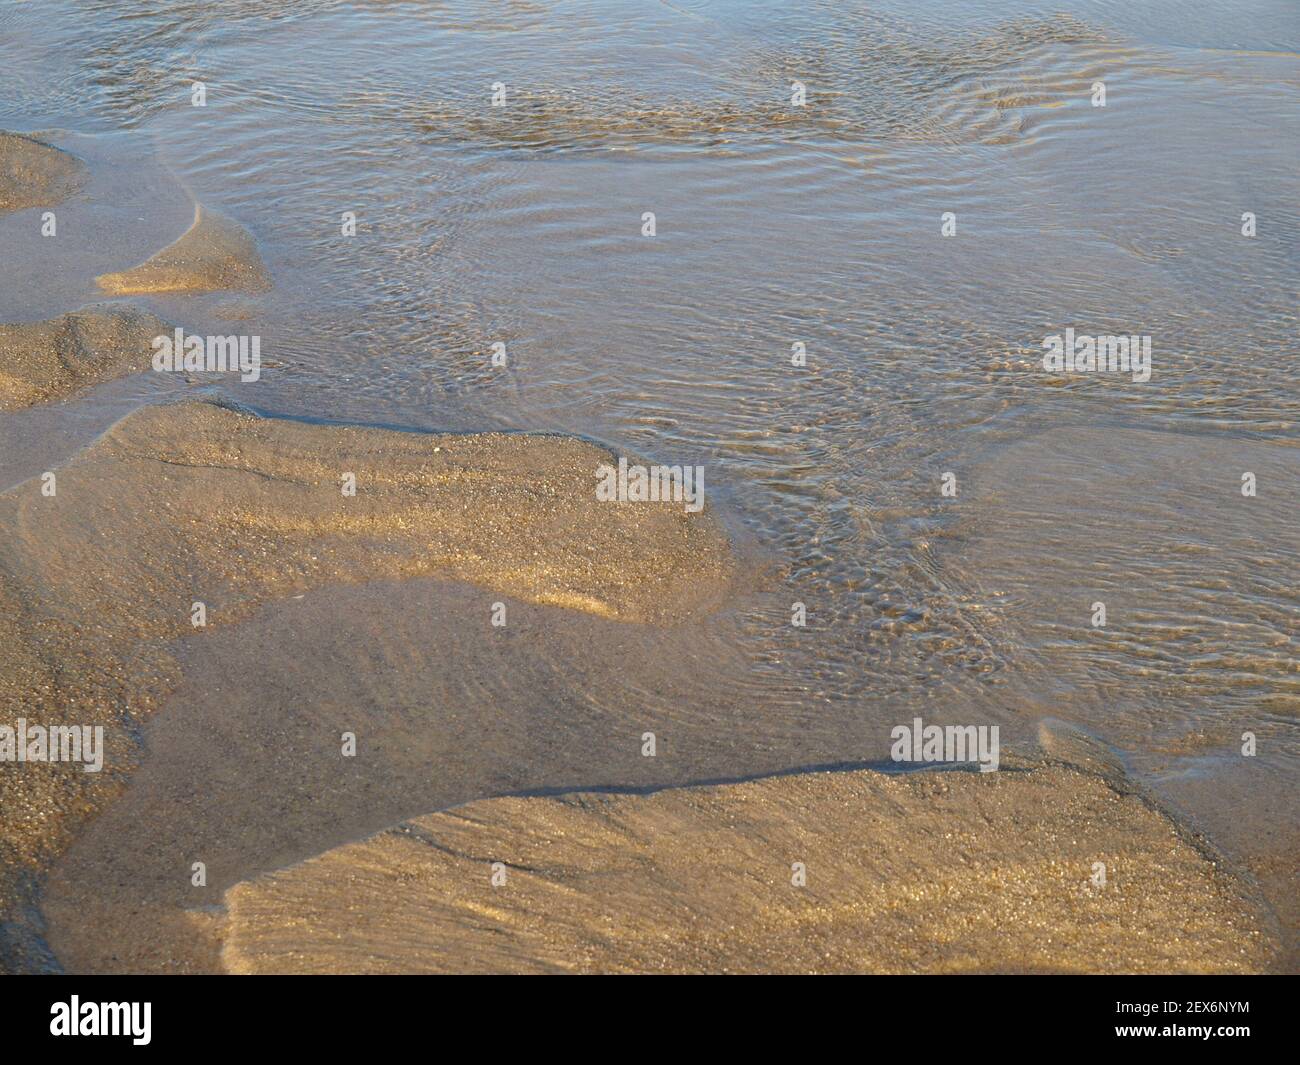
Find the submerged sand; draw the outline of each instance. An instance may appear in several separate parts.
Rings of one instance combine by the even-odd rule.
[[[52,207],[64,200],[80,186],[85,176],[85,167],[75,156],[33,137],[0,131],[0,212],[39,207]]]
[[[575,972],[679,972],[914,973],[988,971],[1243,973],[1264,971],[1273,954],[1257,907],[1209,853],[1123,782],[1079,767],[1046,761],[996,772],[816,772],[640,795],[595,793],[485,800],[416,820],[228,890],[225,965],[238,973]],[[1106,886],[1092,882],[1098,863],[1105,864]],[[807,883],[795,886],[794,864],[802,863]]]
[[[251,234],[236,222],[200,205],[196,205],[194,220],[188,230],[172,244],[131,269],[101,275],[95,280],[100,288],[115,295],[162,293],[185,293],[196,294],[217,291],[263,292],[271,287],[270,279]]]
[[[605,87],[597,94],[575,92],[571,86],[511,87],[503,106],[486,109],[464,101],[417,102],[405,114],[421,136],[501,150],[526,151],[636,150],[668,144],[727,150],[748,138],[819,139],[822,143],[877,144],[893,142],[1002,145],[1020,142],[1032,132],[1033,111],[1085,95],[1099,75],[1132,64],[1150,64],[1152,58],[1111,40],[1105,31],[1066,14],[1003,20],[988,30],[918,33],[848,4],[836,16],[844,21],[845,49],[802,51],[794,40],[778,51],[759,50],[746,57],[744,70],[727,99],[649,95],[624,88]],[[799,104],[772,92],[771,86],[797,83],[804,84],[805,97]]]
[[[149,368],[154,337],[171,333],[171,327],[152,314],[130,307],[105,305],[85,308],[43,322],[0,324],[0,413],[61,399],[90,386]]]
[[[179,679],[168,642],[198,632],[190,623],[193,603],[205,603],[208,628],[224,626],[252,614],[259,604],[331,583],[418,576],[456,577],[482,588],[485,633],[498,593],[643,623],[665,622],[715,605],[733,570],[728,540],[708,511],[687,515],[679,504],[605,504],[595,500],[595,468],[611,456],[593,444],[567,437],[494,434],[454,436],[313,425],[266,419],[199,402],[144,409],[123,420],[56,474],[56,494],[47,497],[36,479],[0,495],[0,526],[9,531],[0,548],[0,722],[106,724],[109,752],[103,774],[84,774],[79,766],[29,764],[0,773],[0,868],[9,870],[0,916],[11,920],[32,898],[22,876],[39,871],[66,846],[79,822],[104,804],[136,753],[126,725],[149,712]],[[30,963],[34,928],[0,926],[0,963],[12,968]],[[341,493],[343,474],[356,477],[356,496]]]

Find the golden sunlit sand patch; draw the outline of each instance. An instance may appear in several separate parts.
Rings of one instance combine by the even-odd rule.
[[[155,316],[135,308],[105,305],[68,313],[51,320],[28,323],[0,324],[0,411],[10,411],[66,397],[87,387],[149,368],[154,337],[171,332],[171,328]]]
[[[176,241],[136,267],[119,272],[101,275],[96,280],[100,288],[115,295],[179,292],[196,293],[223,291],[262,292],[272,286],[252,236],[238,223],[197,204],[192,226]]]
[[[37,207],[51,207],[62,201],[80,186],[85,177],[85,167],[75,156],[33,137],[0,131],[0,212]]]
[[[852,771],[786,775],[729,785],[672,789],[647,795],[579,793],[562,796],[484,800],[418,819],[229,889],[225,965],[239,973],[566,972],[1254,972],[1266,968],[1272,953],[1256,907],[1205,851],[1135,792],[1079,767],[1040,761],[995,773],[929,771],[899,775]],[[1096,862],[1106,864],[1107,886],[1092,884]],[[791,883],[796,861],[806,869],[806,887]],[[493,887],[493,862],[506,879]]]
[[[728,540],[710,513],[686,514],[680,504],[598,502],[595,468],[611,456],[598,446],[569,437],[513,434],[438,435],[304,424],[256,417],[201,402],[140,409],[56,472],[57,494],[45,496],[35,480],[0,494],[0,640],[0,725],[24,717],[33,723],[105,724],[109,750],[104,774],[85,774],[75,765],[35,765],[0,773],[0,867],[12,875],[0,884],[0,915],[25,901],[15,897],[15,875],[41,868],[66,845],[77,822],[105,801],[134,752],[121,726],[128,707],[136,718],[149,712],[179,679],[169,642],[197,631],[190,624],[192,603],[205,603],[209,628],[250,616],[261,604],[332,583],[425,576],[461,579],[484,589],[483,625],[488,630],[492,593],[573,607],[628,621],[659,624],[714,606],[722,599],[734,568]],[[356,496],[342,495],[343,474],[356,475]]]

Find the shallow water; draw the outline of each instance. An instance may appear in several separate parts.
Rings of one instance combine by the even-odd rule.
[[[135,264],[185,230],[193,198],[249,227],[275,282],[271,293],[136,300],[186,328],[260,333],[268,367],[257,384],[207,384],[204,390],[268,412],[414,428],[563,430],[662,461],[704,464],[708,495],[765,564],[754,588],[702,632],[668,634],[585,619],[516,632],[523,667],[508,666],[453,623],[435,637],[412,590],[313,593],[312,622],[296,631],[276,610],[193,647],[187,682],[146,733],[147,754],[132,792],[81,840],[53,881],[65,899],[97,898],[95,883],[159,883],[158,855],[202,847],[225,855],[211,892],[408,816],[508,790],[686,782],[888,755],[890,727],[918,716],[1024,732],[1044,714],[1086,725],[1254,875],[1294,930],[1298,679],[1296,479],[1300,29],[1293,4],[1252,0],[1189,13],[1182,3],[616,3],[43,3],[0,6],[0,129],[39,130],[89,163],[93,182],[60,209],[60,239],[39,239],[35,211],[0,217],[0,311],[6,320],[45,318],[102,298],[93,277]],[[339,796],[298,825],[293,787],[329,790],[305,768],[284,774],[228,739],[206,746],[196,738],[210,721],[318,714],[328,703],[379,722],[423,704],[496,728],[458,733],[455,782]],[[157,386],[124,381],[59,407],[0,417],[4,484],[50,467]],[[1065,329],[1152,336],[1153,376],[1045,374],[1041,340]],[[676,758],[621,766],[598,721],[636,732],[643,717],[679,723],[692,739]],[[435,764],[445,732],[404,718],[394,734]],[[257,796],[227,824],[218,796]],[[596,647],[614,647],[628,666],[611,674]],[[217,691],[213,677],[234,662],[239,684]],[[504,708],[552,731],[543,744]],[[789,626],[792,602],[807,604],[808,628]],[[790,107],[791,80],[807,84],[807,106]],[[193,79],[206,82],[207,107],[189,105]],[[357,236],[340,235],[341,212],[357,212]],[[1239,494],[1245,470],[1258,474],[1258,496]],[[1108,605],[1106,629],[1090,624],[1094,600]],[[493,343],[505,343],[510,367],[492,368]],[[507,85],[507,107],[490,107],[493,82]],[[1244,731],[1257,735],[1259,754],[1239,755]],[[1258,216],[1257,236],[1241,236],[1242,212]],[[806,345],[807,367],[789,365],[793,343]],[[956,236],[939,235],[946,211],[957,214]]]

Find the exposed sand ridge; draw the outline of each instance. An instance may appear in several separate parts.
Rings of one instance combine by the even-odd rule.
[[[1261,912],[1240,884],[1133,788],[1113,776],[1103,757],[1103,776],[1059,761],[1022,761],[997,773],[931,771],[893,775],[864,770],[783,775],[734,784],[670,789],[646,795],[577,793],[556,797],[491,799],[420,818],[229,890],[225,964],[234,972],[961,972],[965,971],[1252,972],[1267,968],[1273,949],[1260,929]],[[806,885],[793,884],[795,862],[802,863]],[[1106,885],[1094,883],[1098,862],[1105,864]]]

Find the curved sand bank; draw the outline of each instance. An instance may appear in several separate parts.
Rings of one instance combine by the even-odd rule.
[[[171,327],[155,316],[132,307],[102,306],[85,308],[43,322],[0,324],[0,412],[7,412],[64,398],[86,387],[150,368],[154,337],[171,333]]]
[[[1114,780],[1062,763],[1043,763],[999,772],[818,772],[642,795],[578,793],[563,796],[484,800],[410,822],[229,890],[225,965],[238,973],[564,972],[960,972],[964,971],[1255,972],[1267,968],[1272,952],[1246,891],[1163,815]],[[1106,864],[1107,886],[1090,883],[1097,861]],[[792,885],[794,862],[806,868],[806,887]],[[505,883],[492,886],[495,862],[504,863]]]
[[[0,868],[12,874],[0,879],[0,918],[31,897],[15,895],[20,870],[39,870],[65,847],[77,822],[100,807],[135,753],[122,720],[147,714],[179,679],[168,642],[198,632],[190,623],[192,603],[205,602],[209,628],[247,617],[263,602],[331,583],[417,576],[451,576],[483,588],[482,620],[486,632],[496,592],[635,621],[666,621],[712,605],[723,593],[732,565],[728,541],[708,511],[687,515],[678,504],[607,504],[595,500],[595,468],[610,457],[596,445],[565,437],[492,434],[449,436],[309,425],[248,416],[206,403],[146,408],[123,420],[57,473],[57,494],[45,497],[37,480],[0,494],[0,526],[9,531],[0,546],[0,722],[105,724],[108,752],[104,773],[88,774],[72,764],[6,766],[0,774]],[[0,925],[0,963],[12,967],[26,963],[21,934]],[[343,473],[356,475],[355,498],[339,490]]]
[[[251,235],[240,224],[196,204],[194,220],[189,229],[173,243],[131,269],[101,275],[95,280],[102,290],[117,295],[183,292],[193,294],[217,291],[263,292],[271,288],[271,281]]]
[[[37,207],[51,207],[64,200],[80,186],[85,176],[85,167],[74,155],[32,137],[0,131],[0,212]]]

